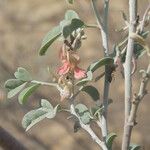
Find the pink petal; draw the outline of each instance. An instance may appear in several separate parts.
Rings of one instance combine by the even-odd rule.
[[[68,62],[66,62],[62,65],[64,66],[61,66],[58,70],[58,74],[60,75],[64,75],[68,73],[70,69],[70,66]]]
[[[85,78],[86,76],[86,71],[78,67],[76,67],[74,71],[74,77],[77,79]]]

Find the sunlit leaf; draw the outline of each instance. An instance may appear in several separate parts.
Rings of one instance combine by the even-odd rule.
[[[89,124],[91,120],[90,113],[88,109],[85,105],[81,104],[77,104],[75,107],[75,109],[77,113],[80,117],[81,121],[85,124]]]
[[[55,26],[57,27],[54,27],[51,31],[50,30],[44,38],[42,42],[41,47],[39,51],[40,56],[41,55],[45,55],[46,52],[52,43],[61,35],[61,31],[62,31],[60,26]]]
[[[22,81],[31,81],[32,79],[32,78],[29,72],[25,69],[21,67],[20,66],[14,74],[14,76],[18,79]]]
[[[45,118],[47,118],[51,119],[55,117],[56,115],[57,110],[56,112],[57,109],[58,111],[58,104],[53,110],[53,107],[49,101],[44,99],[42,99],[41,102],[41,108],[36,109],[29,112],[23,117],[22,123],[23,127],[27,130],[26,131],[28,130],[36,124],[41,121]]]
[[[117,137],[116,133],[110,133],[106,138],[106,143],[109,150],[113,149],[112,148],[113,142],[116,137]]]
[[[113,63],[113,58],[109,57],[105,57],[107,58],[103,58],[99,60],[94,63],[91,64],[88,68],[88,70],[94,72],[95,71],[99,68],[103,66],[108,65]]]
[[[98,90],[93,86],[86,86],[84,87],[83,87],[82,91],[83,91],[90,95],[94,101],[96,101],[100,99],[100,96]]]
[[[53,107],[51,103],[47,100],[46,99],[42,99],[41,101],[41,105],[43,108],[52,109],[53,109]]]
[[[40,84],[35,84],[31,86],[26,88],[19,94],[18,99],[20,104],[24,104],[27,100],[30,95],[38,88]]]
[[[26,85],[28,83],[26,82],[17,87],[9,91],[7,95],[8,98],[11,98],[18,94]]]
[[[79,19],[79,17],[77,13],[75,11],[71,10],[67,10],[67,12],[65,14],[65,20],[71,20],[77,18],[75,19]]]
[[[48,116],[50,117],[50,114],[52,114],[51,117],[52,119],[54,115],[53,114],[53,110],[49,109],[39,108],[40,109],[33,110],[29,112],[23,117],[22,123],[23,127],[27,130],[26,131],[28,130],[36,124],[41,121]]]

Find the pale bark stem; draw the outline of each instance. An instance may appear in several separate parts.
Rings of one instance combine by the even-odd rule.
[[[132,69],[132,61],[134,46],[134,39],[131,39],[130,36],[131,34],[136,32],[136,28],[137,24],[136,22],[137,16],[137,0],[129,0],[129,15],[130,19],[129,26],[129,33],[128,40],[127,51],[125,63],[124,67],[125,81],[125,117],[124,130],[123,137],[122,150],[128,150],[129,148],[130,142],[130,138],[129,134],[131,129],[128,128],[128,118],[130,113],[131,107],[132,84],[132,79],[131,75]]]
[[[108,37],[108,16],[109,4],[109,0],[104,0],[104,16],[105,17],[101,18],[98,10],[96,4],[96,0],[91,0],[92,5],[95,15],[96,19],[100,29],[102,39],[102,43],[104,51],[104,57],[109,56]],[[104,109],[104,113],[101,120],[102,121],[102,125],[101,129],[102,131],[102,135],[104,139],[105,142],[106,138],[107,134],[108,135],[107,118],[107,112],[108,102],[109,88],[109,84],[110,84],[108,80],[107,71],[108,67],[106,65],[105,70],[105,75],[104,86],[103,101]]]

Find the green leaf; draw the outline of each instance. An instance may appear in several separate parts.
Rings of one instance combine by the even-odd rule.
[[[134,52],[136,60],[138,58],[139,58],[145,54],[146,52],[145,48],[141,45],[137,43],[135,43],[134,46]],[[149,33],[149,31],[144,31],[146,32],[143,32],[139,35],[141,36],[145,39],[146,39]]]
[[[44,99],[42,99],[41,102],[41,106],[44,108],[50,109],[54,109],[52,105],[48,100]]]
[[[77,13],[75,11],[71,10],[67,10],[67,12],[65,14],[65,20],[69,20],[72,21],[70,20],[77,18],[75,19],[79,19],[79,17]]]
[[[68,0],[66,1],[70,4],[73,4],[74,2],[74,0]]]
[[[63,30],[63,28],[71,23],[71,21],[69,20],[62,20],[59,25],[60,25],[61,29],[62,32]]]
[[[93,77],[93,75],[91,71],[88,71],[87,73],[87,77],[78,81],[76,84],[76,85],[80,86],[85,84],[90,81],[92,81]]]
[[[106,144],[109,150],[113,149],[112,148],[113,142],[116,137],[117,137],[116,133],[110,133],[106,138]]]
[[[18,80],[20,79],[10,79],[6,81],[4,85],[4,87],[10,90],[14,89],[19,86],[23,84],[25,82]]]
[[[72,32],[80,28],[83,28],[84,26],[84,21],[83,23],[80,19],[74,18],[76,19],[72,19],[71,24],[64,27],[63,30],[63,34],[64,38],[66,38],[70,35],[71,35]]]
[[[142,147],[136,144],[131,144],[129,148],[129,150],[140,150],[141,148]]]
[[[16,95],[26,86],[27,82],[23,83],[23,84],[19,86],[14,89],[10,90],[7,95],[8,100],[9,99],[15,96]]]
[[[24,104],[27,100],[30,95],[38,88],[40,84],[35,84],[31,86],[26,88],[19,94],[18,99],[20,104]]]
[[[41,55],[45,55],[46,52],[52,43],[61,35],[61,31],[62,31],[60,26],[55,26],[57,27],[54,27],[51,31],[50,30],[44,38],[42,42],[41,47],[39,51],[40,56]]]
[[[41,107],[37,109],[33,110],[29,112],[23,117],[22,123],[23,127],[27,130],[26,131],[28,130],[36,124],[41,121],[45,118],[47,118],[51,119],[55,117],[57,112],[60,107],[60,105],[57,105],[54,109],[53,107],[48,100],[42,99],[41,102]]]
[[[51,118],[53,118],[53,110],[41,108],[35,110],[33,110],[29,112],[23,117],[22,123],[23,127],[27,130],[26,131],[28,130],[36,124],[41,121],[48,116],[50,117],[50,113],[51,115],[52,113]]]
[[[103,106],[99,107],[101,106],[95,106],[97,107],[92,107],[90,110],[90,111],[92,115],[92,116],[97,117],[100,113],[101,115],[104,109],[104,107]]]
[[[78,114],[80,117],[81,121],[85,124],[89,124],[91,120],[90,113],[88,110],[88,109],[85,105],[81,104],[79,104],[75,106],[75,109]]]
[[[60,104],[59,104],[55,106],[54,110],[54,114],[56,114],[56,113],[61,111],[62,109]]]
[[[88,68],[88,70],[94,72],[95,71],[99,68],[105,65],[108,65],[113,63],[113,58],[109,57],[104,57],[106,58],[103,58],[99,60],[94,63],[91,64]]]
[[[94,101],[96,101],[100,99],[100,96],[98,90],[93,86],[86,86],[84,87],[83,87],[82,91],[83,91],[90,95]]]
[[[22,81],[31,81],[32,79],[32,78],[27,70],[21,67],[20,66],[14,74],[14,76],[18,79]]]

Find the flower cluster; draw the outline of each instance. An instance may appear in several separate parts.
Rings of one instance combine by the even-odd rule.
[[[73,88],[74,80],[76,79],[78,80],[86,77],[86,71],[82,69],[79,67],[78,66],[80,62],[80,58],[76,51],[73,50],[66,45],[65,42],[64,43],[60,50],[59,54],[59,58],[62,64],[57,70],[57,74],[59,75],[58,81],[58,85],[57,89],[59,90],[61,98],[61,102],[62,101],[71,97],[72,97],[73,93]]]
[[[59,57],[62,63],[62,66],[58,68],[58,71],[57,71],[59,75],[65,75],[69,74],[73,75],[75,79],[79,79],[87,77],[86,76],[86,71],[78,67],[78,65],[80,62],[80,58],[77,54],[77,53],[72,50],[69,49],[69,50],[66,49],[66,45],[64,43],[64,45],[60,51]]]

